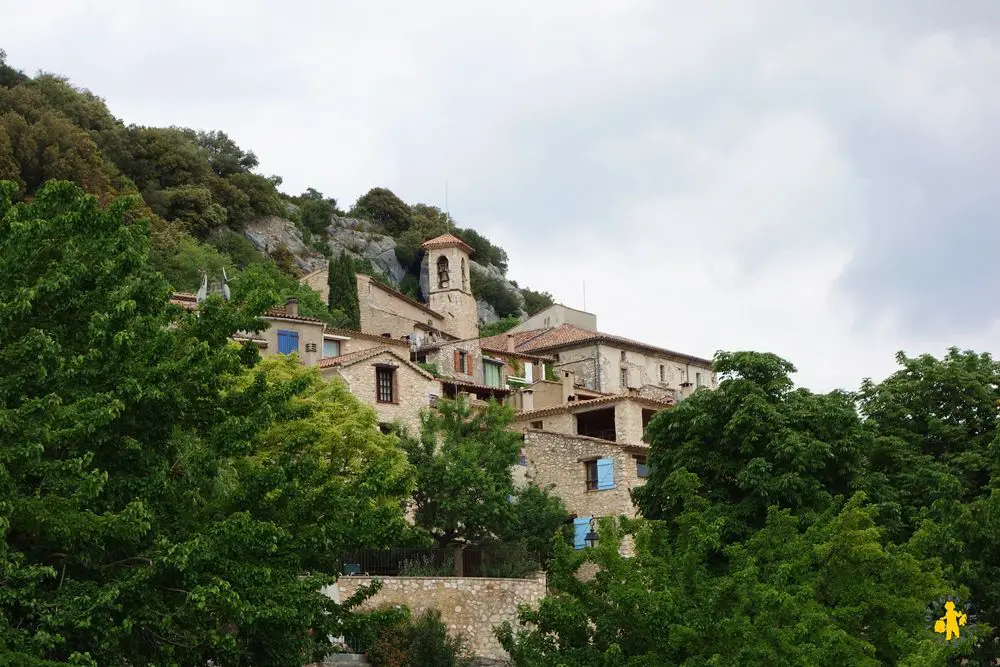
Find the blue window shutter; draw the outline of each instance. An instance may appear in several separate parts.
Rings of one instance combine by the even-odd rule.
[[[281,354],[289,354],[298,350],[298,332],[285,330],[278,330],[278,352]]]
[[[590,523],[590,517],[578,517],[574,519],[574,549],[582,549],[586,546],[585,539],[589,531]]]
[[[613,459],[607,458],[602,458],[597,460],[597,475],[598,481],[597,486],[598,490],[605,490],[615,488],[614,473],[614,463]]]

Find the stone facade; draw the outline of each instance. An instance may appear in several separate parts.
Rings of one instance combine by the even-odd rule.
[[[495,638],[492,629],[506,620],[517,626],[517,605],[525,604],[535,608],[546,593],[546,581],[543,573],[535,579],[454,578],[408,577],[380,577],[383,587],[380,592],[362,605],[361,609],[370,609],[385,605],[406,605],[416,615],[429,608],[438,609],[450,633],[463,636],[472,652],[477,656],[485,658],[504,659],[508,657]],[[340,600],[345,600],[356,592],[360,586],[371,583],[372,577],[352,576],[338,579]]]
[[[664,354],[612,346],[605,343],[581,343],[580,345],[561,349],[556,353],[555,369],[560,370],[571,370],[588,389],[610,393],[623,393],[649,386],[656,386],[666,390],[674,397],[679,398],[685,393],[683,384],[690,381],[692,390],[702,386],[713,389],[717,387],[717,379],[712,371],[710,362],[696,363],[689,359],[673,358]]]
[[[613,442],[620,444],[638,445],[643,442],[645,427],[655,413],[670,406],[655,400],[647,399],[637,396],[616,396],[575,403],[569,403],[556,408],[550,408],[518,413],[515,417],[513,428],[523,432],[529,430],[543,430],[566,435],[588,435],[581,426],[581,418],[593,417],[593,413],[600,411],[607,417],[607,427],[601,426],[600,429],[609,431],[604,439],[611,441],[611,431],[614,436]]]
[[[591,331],[597,331],[597,318],[595,314],[576,309],[560,304],[554,304],[527,318],[523,322],[509,330],[510,333],[515,333],[558,326],[562,324],[570,324]]]
[[[427,331],[443,329],[444,319],[442,315],[423,305],[372,280],[369,276],[357,273],[357,284],[359,297],[361,330],[367,333],[382,336],[386,335],[397,340]]]
[[[427,261],[430,275],[429,282],[428,305],[434,311],[441,314],[443,321],[441,326],[443,330],[459,339],[478,338],[478,308],[471,289],[471,284],[468,252],[458,244],[447,247],[427,247]]]
[[[351,392],[363,403],[373,408],[377,414],[380,422],[388,424],[398,421],[413,434],[420,430],[420,413],[431,406],[432,397],[440,397],[442,393],[440,382],[436,378],[387,348],[378,353],[370,356],[362,354],[363,358],[322,368],[321,375],[328,380],[336,376],[344,381]],[[378,366],[392,368],[394,380],[393,402],[380,402],[377,397],[376,376]]]
[[[523,477],[542,486],[554,485],[553,493],[562,499],[569,511],[581,517],[598,517],[622,515],[636,516],[636,509],[631,501],[630,491],[646,482],[638,474],[637,457],[646,455],[646,448],[621,445],[594,438],[527,429],[524,433],[523,445],[527,465],[523,467]],[[614,462],[614,488],[605,490],[588,490],[585,462],[599,458],[611,458]]]
[[[495,362],[502,362],[494,365],[498,366],[499,388],[507,387],[506,382],[510,372],[509,366],[499,355],[483,351],[479,344],[479,339],[470,339],[440,344],[436,349],[429,350],[425,353],[418,351],[419,358],[425,358],[428,363],[436,364],[442,374],[461,381],[484,385],[486,384],[485,369],[484,363]]]

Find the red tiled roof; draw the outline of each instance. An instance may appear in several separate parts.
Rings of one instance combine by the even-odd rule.
[[[320,368],[342,367],[349,366],[385,353],[389,354],[422,375],[430,379],[437,379],[432,374],[400,355],[397,351],[386,346],[381,346],[340,355],[336,357],[329,357],[320,360],[317,365]]]
[[[675,405],[675,401],[662,401],[646,397],[624,394],[571,402],[556,406],[517,413],[514,421],[521,421],[568,411],[581,407],[597,406],[615,403],[624,400],[631,400],[663,409]]]
[[[322,320],[304,315],[289,315],[287,314],[284,306],[276,306],[268,309],[263,315],[263,317],[270,317],[281,318],[299,321],[315,323],[322,323]]]
[[[514,340],[514,351],[509,351],[507,342],[509,334],[505,333],[479,339],[481,349],[493,352],[526,358],[534,360],[551,361],[552,355],[534,354],[522,349],[518,349],[519,344],[531,338],[538,331],[530,331],[510,334]]]
[[[513,390],[508,387],[494,387],[482,384],[457,379],[450,377],[440,377],[439,380],[444,384],[453,384],[457,386],[461,386],[479,389],[502,392],[510,392]]]
[[[570,324],[563,324],[545,329],[515,333],[515,348],[521,351],[539,353],[543,351],[550,351],[582,343],[605,343],[627,347],[637,348],[699,364],[711,366],[712,361],[623,337],[583,329]]]
[[[429,240],[423,243],[422,247],[426,249],[452,247],[459,247],[463,249],[471,255],[474,251],[474,249],[458,237],[449,233],[447,233]]]
[[[324,334],[329,334],[378,342],[385,345],[391,345],[403,347],[409,347],[408,341],[394,339],[358,331],[325,326],[324,329]]]

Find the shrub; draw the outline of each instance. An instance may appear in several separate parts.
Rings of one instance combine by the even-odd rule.
[[[428,609],[415,618],[407,617],[395,626],[383,628],[368,654],[369,660],[377,667],[467,667],[471,665],[471,656],[463,639],[459,636],[449,636],[445,625],[441,620],[439,611],[435,609]]]

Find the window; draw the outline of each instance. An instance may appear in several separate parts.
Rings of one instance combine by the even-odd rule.
[[[622,362],[626,361],[626,351],[622,350],[620,353],[620,359]]]
[[[376,366],[376,394],[377,402],[382,403],[395,403],[395,368],[384,366]]]
[[[620,385],[623,390],[628,387],[628,369],[622,368],[620,372]]]
[[[467,281],[466,262],[464,258],[461,261],[461,282],[463,291],[467,290]]]
[[[460,373],[469,374],[470,369],[468,362],[468,355],[466,351],[460,350],[455,350],[454,355],[453,366],[455,371]]]
[[[278,354],[289,354],[298,351],[298,332],[286,330],[278,330]]]
[[[559,353],[555,353],[553,356],[555,362],[556,360],[556,362],[560,361],[560,357]]]
[[[665,382],[665,366],[661,364],[660,366],[659,364],[659,376],[660,382]]]
[[[438,287],[443,289],[449,287],[449,263],[447,258],[443,256],[438,258],[437,263]]]
[[[501,387],[501,364],[488,360],[484,360],[484,383],[490,387]]]
[[[607,458],[601,458],[585,462],[586,470],[586,490],[607,490],[615,488],[614,473],[614,463],[613,459]]]
[[[702,374],[700,373],[696,373],[696,388],[699,388],[703,386],[702,379]]]
[[[585,539],[590,529],[590,525],[591,517],[576,517],[574,520],[574,549],[583,549],[586,545]]]
[[[524,378],[527,383],[533,383],[533,362],[524,362]]]
[[[340,356],[341,352],[341,341],[337,340],[324,340],[323,347],[323,357],[333,357]]]
[[[645,478],[648,476],[647,457],[635,457],[636,463],[636,473],[639,478]]]
[[[539,420],[540,421],[533,421],[529,424],[531,429],[539,430],[543,430],[543,421]]]

